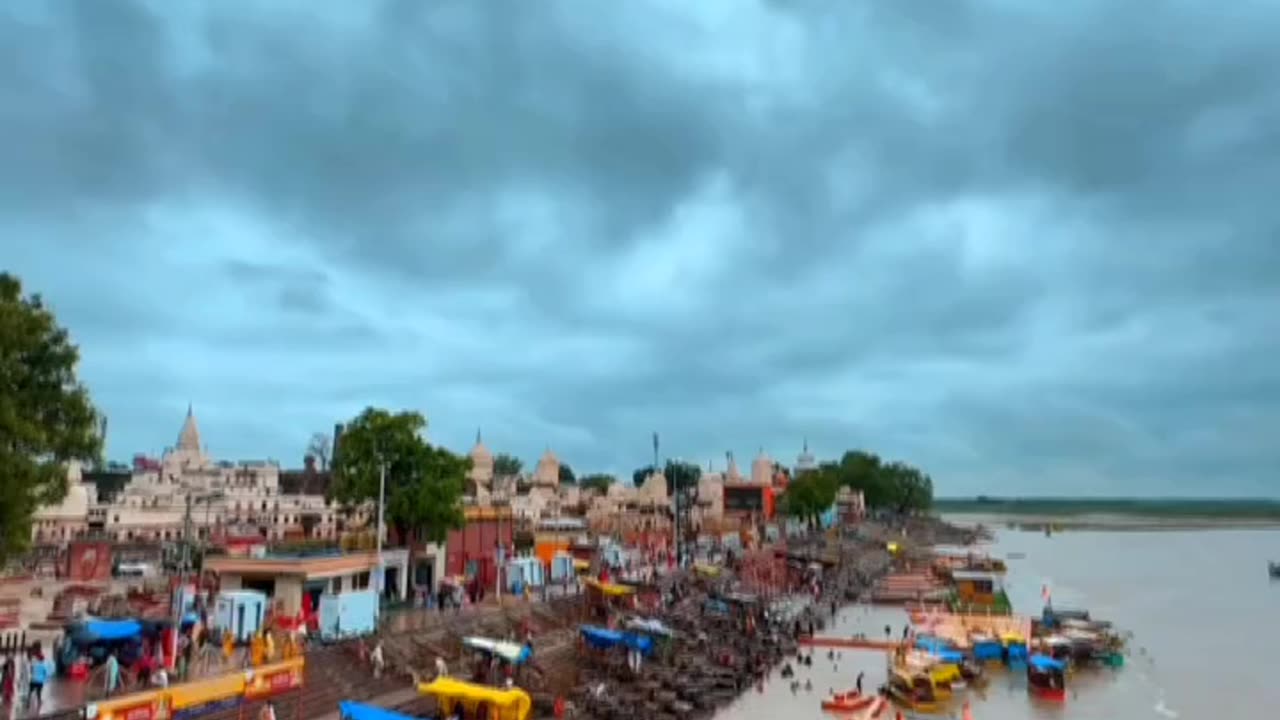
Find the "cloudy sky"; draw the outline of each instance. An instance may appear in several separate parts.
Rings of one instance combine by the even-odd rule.
[[[825,1],[417,2],[10,0],[0,11],[0,265],[46,296],[82,346],[82,373],[110,421],[109,454],[118,459],[172,445],[189,401],[215,456],[299,461],[308,436],[371,405],[423,410],[435,441],[465,450],[481,426],[488,445],[532,461],[549,445],[577,469],[629,471],[649,457],[651,432],[661,432],[664,453],[723,466],[726,449],[745,462],[761,448],[790,462],[806,437],[820,457],[862,446],[930,470],[941,494],[1280,495],[1280,80],[1280,5],[1268,1],[1204,2]]]

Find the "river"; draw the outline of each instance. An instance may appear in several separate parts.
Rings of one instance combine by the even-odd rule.
[[[970,694],[974,720],[1018,720],[1032,718],[1095,720],[1273,718],[1280,701],[1280,583],[1268,580],[1266,561],[1280,558],[1280,530],[1110,531],[1071,531],[1044,537],[1043,533],[1001,530],[988,549],[995,556],[1023,553],[1026,557],[1010,560],[1006,584],[1016,611],[1035,615],[1042,608],[1041,589],[1048,584],[1055,605],[1082,608],[1133,633],[1127,665],[1119,670],[1089,670],[1073,676],[1067,703],[1053,705],[1031,700],[1022,677],[998,670],[983,694]],[[827,658],[827,650],[815,649],[813,666],[799,669],[796,678],[813,682],[813,690],[793,693],[775,670],[769,681],[718,714],[718,720],[823,719],[818,703],[830,689],[849,690],[858,671],[865,671],[864,688],[873,690],[885,681],[884,653],[844,649],[834,661]],[[902,609],[854,606],[843,609],[829,634],[882,636],[887,623],[899,634],[906,617]]]

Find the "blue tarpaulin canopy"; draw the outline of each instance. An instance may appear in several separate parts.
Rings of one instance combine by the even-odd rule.
[[[964,654],[947,646],[945,642],[938,638],[929,636],[922,636],[916,640],[916,647],[929,653],[944,663],[958,664],[964,661]]]
[[[653,651],[653,642],[652,638],[634,633],[627,633],[594,626],[582,626],[579,631],[583,639],[590,646],[597,649],[606,649],[622,645],[647,655]]]
[[[948,648],[947,644],[940,639],[932,636],[923,635],[925,636],[918,636],[915,643],[916,648],[930,652],[937,652]]]
[[[994,640],[982,640],[973,642],[973,654],[975,659],[980,660],[997,660],[1003,657],[1003,649],[1000,643]]]
[[[339,702],[340,715],[347,720],[418,720],[413,716],[407,715],[376,706],[345,700]]]
[[[121,640],[140,636],[142,632],[142,624],[135,620],[103,620],[93,619],[85,622],[83,628],[85,633],[91,636],[96,640],[110,641],[115,640]]]
[[[1028,661],[1028,665],[1034,669],[1040,671],[1060,671],[1065,670],[1065,664],[1061,661],[1045,655],[1038,655],[1031,655]]]

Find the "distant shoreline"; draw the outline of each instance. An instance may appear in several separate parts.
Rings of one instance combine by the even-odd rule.
[[[1011,525],[1034,531],[1051,524],[1057,529],[1153,530],[1222,529],[1255,529],[1280,528],[1280,501],[1268,499],[1083,499],[1061,498],[985,498],[941,499],[934,502],[934,510],[943,516],[962,516],[963,521],[979,521],[992,526]]]
[[[1264,530],[1280,529],[1280,519],[1261,519],[1218,517],[1161,517],[1126,515],[1081,515],[1065,516],[999,513],[941,512],[943,520],[964,525],[983,525],[993,529],[1010,528],[1028,531],[1041,531],[1051,526],[1054,531],[1091,530],[1120,531],[1167,531],[1251,529]]]

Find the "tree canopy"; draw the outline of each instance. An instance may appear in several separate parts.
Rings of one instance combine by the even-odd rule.
[[[611,484],[616,483],[616,478],[611,475],[603,473],[591,473],[578,478],[578,486],[583,490],[593,489],[602,492],[606,492]]]
[[[378,501],[381,464],[386,462],[386,521],[403,539],[411,532],[425,542],[442,542],[447,536],[448,530],[461,527],[463,520],[461,501],[470,459],[429,443],[421,436],[428,423],[420,413],[409,411],[394,413],[382,409],[368,408],[346,425],[342,436],[341,451],[334,460],[334,477],[330,492],[334,499],[347,505]]]
[[[577,483],[577,479],[571,466],[566,463],[561,463],[559,467],[558,476],[558,482],[562,485],[573,485]]]
[[[814,521],[834,504],[840,481],[838,475],[829,467],[821,466],[815,470],[804,473],[789,484],[781,502],[781,510],[785,514],[807,522]]]
[[[697,464],[675,460],[667,460],[662,470],[667,482],[667,491],[670,496],[678,486],[681,490],[695,489],[701,478],[701,468]],[[646,465],[635,470],[632,477],[635,487],[641,486],[654,471],[653,465]]]
[[[77,378],[78,349],[38,295],[24,296],[20,281],[12,275],[0,272],[0,498],[0,564],[27,547],[30,539],[32,513],[41,506],[60,502],[67,492],[66,465],[71,459],[90,463],[99,459],[103,448],[98,416],[85,387]]]
[[[841,486],[862,491],[868,508],[885,509],[901,513],[928,510],[933,503],[933,482],[930,476],[914,466],[899,461],[885,462],[876,454],[860,450],[845,451],[839,461],[821,463],[817,469],[802,474],[788,487],[787,496],[791,496],[796,484],[804,481],[796,495],[797,500],[783,502],[789,514],[801,514],[811,509],[811,503],[825,500],[829,492],[831,499]],[[798,512],[792,513],[789,506],[797,504]],[[817,512],[830,506],[829,502]]]
[[[523,467],[522,461],[518,458],[512,455],[505,453],[498,453],[494,459],[494,467],[493,469],[495,477],[505,478],[519,475]]]

